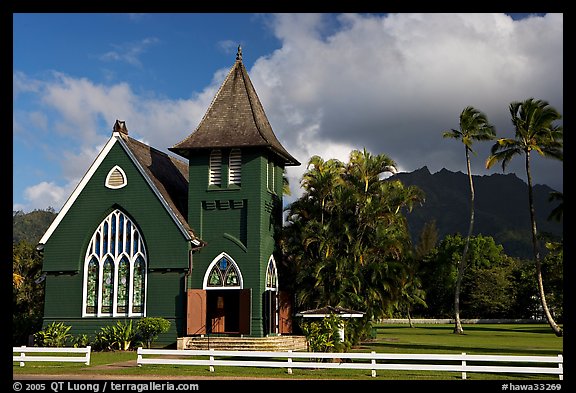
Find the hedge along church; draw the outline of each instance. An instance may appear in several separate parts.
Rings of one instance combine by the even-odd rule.
[[[168,149],[182,158],[169,155],[130,137],[126,123],[117,120],[110,138],[38,244],[43,253],[43,269],[46,274],[44,323],[61,322],[72,326],[71,333],[92,335],[104,326],[144,317],[162,317],[171,321],[171,331],[159,337],[158,342],[167,345],[175,343],[179,337],[216,334],[235,336],[261,337],[291,332],[291,298],[280,290],[276,261],[279,257],[275,236],[282,224],[282,196],[284,167],[301,165],[281,144],[274,133],[242,61],[240,46],[235,62],[196,129],[191,134]]]

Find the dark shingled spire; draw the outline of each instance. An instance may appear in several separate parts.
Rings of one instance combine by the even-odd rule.
[[[239,45],[235,63],[215,96],[206,113],[195,131],[186,138],[168,149],[188,159],[192,150],[199,150],[217,148],[265,147],[270,149],[283,160],[284,164],[294,166],[301,165],[293,156],[289,154],[277,139],[270,125],[263,108],[242,61],[242,51]]]

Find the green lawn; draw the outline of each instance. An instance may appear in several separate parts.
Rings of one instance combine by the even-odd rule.
[[[409,353],[455,353],[505,355],[536,355],[555,356],[563,353],[563,339],[555,336],[548,325],[532,324],[515,325],[487,324],[464,325],[464,335],[452,335],[452,325],[440,324],[421,325],[411,328],[407,325],[391,325],[383,324],[378,326],[376,339],[365,342],[352,350],[356,352]],[[20,367],[18,363],[13,363],[13,371],[15,379],[20,374],[73,374],[78,376],[99,374],[123,376],[128,375],[147,378],[151,376],[198,377],[229,377],[233,376],[251,378],[324,379],[382,380],[459,380],[462,374],[455,372],[442,372],[378,370],[377,377],[373,378],[369,370],[293,369],[293,374],[289,375],[285,369],[246,367],[216,367],[215,372],[211,372],[204,366],[146,365],[139,367],[134,365],[137,355],[135,351],[119,352],[92,352],[90,366],[78,363],[63,363],[57,364],[28,362],[25,367]],[[467,379],[532,380],[559,380],[555,375],[544,375],[468,373]],[[124,362],[134,361],[131,365]]]

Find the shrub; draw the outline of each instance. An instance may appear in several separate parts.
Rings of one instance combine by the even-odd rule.
[[[101,350],[114,350],[116,349],[125,351],[130,349],[131,347],[135,346],[137,337],[135,328],[134,328],[132,320],[127,321],[119,321],[114,325],[102,327],[100,331],[96,334],[95,343],[95,347]]]
[[[137,328],[136,329],[146,348],[150,348],[153,341],[157,339],[158,335],[162,333],[166,333],[169,329],[171,324],[168,320],[158,317],[145,317],[140,320],[137,324]]]
[[[42,347],[64,347],[67,341],[71,336],[69,333],[71,326],[66,325],[62,322],[57,323],[53,322],[46,326],[40,331],[34,334],[34,338],[35,346]]]
[[[90,345],[90,341],[88,336],[85,334],[81,334],[79,335],[70,337],[70,342],[74,348],[81,348]]]
[[[339,329],[343,321],[337,314],[331,314],[330,316],[324,317],[321,321],[307,322],[303,322],[301,325],[302,330],[307,340],[309,351],[316,352],[337,352],[346,348],[346,345],[340,341]]]

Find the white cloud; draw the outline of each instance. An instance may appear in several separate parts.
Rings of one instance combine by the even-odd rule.
[[[40,100],[51,113],[50,118],[40,111],[25,112],[14,115],[14,132],[26,132],[28,138],[46,158],[59,164],[61,171],[58,178],[42,182],[26,189],[24,197],[28,204],[15,203],[14,208],[18,207],[26,211],[38,208],[43,209],[49,206],[59,209],[90,166],[111,134],[112,127],[116,119],[125,120],[131,136],[169,154],[167,148],[175,144],[187,136],[195,129],[215,94],[226,73],[221,70],[215,73],[213,83],[190,100],[177,100],[161,99],[139,96],[125,83],[110,85],[95,84],[90,80],[57,73],[51,81],[42,81],[29,79],[23,74],[18,75],[19,80],[23,81],[22,86],[34,86]],[[65,138],[57,150],[54,147],[55,134],[47,135],[39,131],[50,128]]]
[[[278,14],[269,24],[283,46],[268,57],[259,59],[250,71],[251,78],[264,105],[271,123],[280,140],[303,161],[311,151],[299,148],[304,144],[314,147],[319,152],[328,152],[326,146],[334,143],[359,149],[366,147],[374,153],[386,153],[408,172],[426,165],[434,172],[443,168],[466,171],[462,144],[442,139],[441,135],[444,130],[458,127],[458,117],[464,107],[471,105],[485,112],[498,131],[498,136],[513,136],[508,108],[510,102],[531,97],[544,99],[561,112],[563,92],[563,15],[555,14],[515,21],[503,14],[393,14],[386,17],[351,14],[338,16],[335,26],[329,27],[325,15]],[[533,168],[536,182],[561,186],[561,163],[537,159]],[[479,143],[474,147],[478,154],[472,161],[474,173],[485,174],[484,161],[489,153],[490,143]],[[522,160],[510,164],[510,169],[525,179]]]
[[[242,44],[232,40],[222,40],[217,43],[218,47],[219,48],[224,52],[222,53],[231,54],[235,53],[237,52],[238,44]]]
[[[13,98],[15,99],[19,94],[29,92],[38,92],[41,82],[28,78],[26,74],[22,72],[16,71],[18,72],[13,72]]]
[[[497,128],[498,136],[513,136],[508,108],[510,102],[531,97],[544,99],[563,113],[563,14],[553,14],[516,21],[503,14],[393,14],[388,17],[347,14],[332,20],[323,14],[279,14],[266,21],[282,44],[279,49],[255,62],[249,73],[278,139],[303,165],[288,169],[293,198],[299,195],[298,185],[309,158],[314,155],[346,161],[351,150],[366,148],[374,154],[385,153],[397,162],[400,171],[411,171],[427,165],[433,173],[443,168],[465,172],[464,149],[458,141],[442,139],[442,131],[458,127],[458,117],[464,107],[471,105],[484,112]],[[13,78],[14,96],[26,92],[36,93],[56,117],[44,118],[36,113],[28,117],[14,115],[14,131],[24,129],[23,118],[41,128],[49,127],[75,140],[58,153],[64,173],[59,182],[43,182],[27,190],[26,197],[31,204],[45,198],[38,206],[60,205],[71,190],[69,184],[79,180],[107,138],[116,119],[126,120],[130,135],[163,151],[188,136],[198,124],[229,69],[216,70],[211,84],[188,100],[161,99],[139,95],[126,83],[104,85],[58,73],[52,81],[38,81],[16,71]],[[533,168],[534,181],[562,188],[562,163],[535,158]],[[157,39],[121,46],[104,57],[138,65],[140,55]],[[471,158],[475,174],[495,173],[498,167],[486,172],[483,166],[491,144],[479,142],[474,148],[479,154]],[[509,168],[523,178],[522,159],[517,159]],[[223,48],[231,48],[231,42],[222,42]]]
[[[65,201],[72,192],[75,186],[75,185],[69,183],[65,186],[59,186],[52,182],[42,182],[33,186],[26,188],[24,195],[27,202],[26,207],[26,211],[37,209],[45,209],[48,207],[52,207],[57,211],[60,209]],[[14,205],[13,210],[19,210],[24,206],[20,205]]]
[[[149,37],[136,42],[130,42],[119,44],[111,44],[115,49],[99,56],[99,59],[103,61],[119,61],[127,63],[134,66],[141,67],[142,65],[139,57],[148,50],[149,47],[160,42],[159,38]],[[130,14],[133,15],[144,15],[142,14]]]

